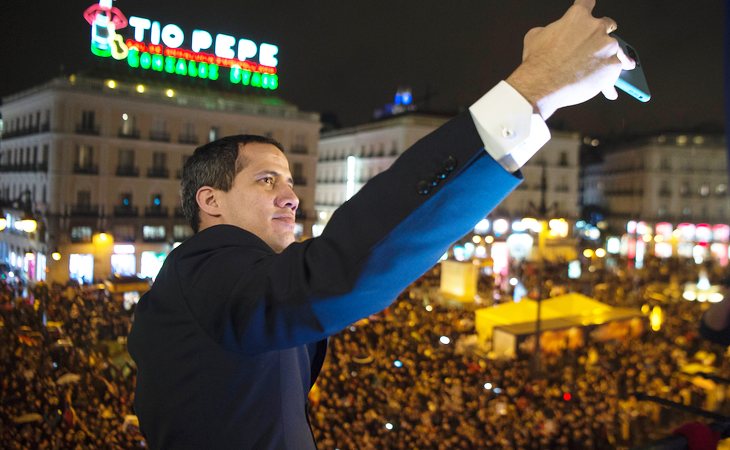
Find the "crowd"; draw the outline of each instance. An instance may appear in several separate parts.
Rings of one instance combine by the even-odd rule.
[[[636,398],[635,393],[646,393],[684,405],[729,412],[723,385],[711,386],[681,372],[680,367],[693,360],[712,366],[720,376],[730,374],[725,348],[703,341],[696,332],[702,307],[696,302],[672,301],[663,302],[665,320],[660,331],[646,331],[642,339],[586,343],[583,347],[558,354],[543,354],[538,371],[532,358],[490,360],[480,345],[474,345],[474,312],[442,302],[437,292],[438,276],[431,272],[405,291],[388,310],[358,322],[330,339],[327,361],[310,396],[310,421],[320,449],[463,449],[486,448],[525,449],[603,449],[627,447],[670,433],[675,426],[698,417]],[[146,447],[133,416],[132,404],[135,370],[125,353],[121,351],[133,314],[102,291],[40,286],[29,290],[0,281],[0,399],[0,441],[6,449],[130,449]],[[561,285],[616,306],[640,307],[648,302],[646,290],[660,282],[670,286],[697,279],[694,265],[677,269],[655,259],[642,269],[596,270],[589,282],[570,281],[554,268],[522,268],[523,281],[529,291],[548,292]],[[712,266],[709,273],[715,280],[723,274]],[[498,292],[490,298],[510,298],[510,292]]]
[[[144,441],[133,418],[131,405],[134,382],[134,370],[126,359],[116,354],[129,329],[132,316],[116,302],[108,300],[102,291],[83,291],[77,288],[53,289],[40,285],[30,291],[21,285],[0,282],[0,310],[2,314],[2,326],[0,330],[0,441],[5,449],[125,449],[144,448]]]

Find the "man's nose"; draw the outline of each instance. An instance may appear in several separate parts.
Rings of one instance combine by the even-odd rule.
[[[277,197],[276,201],[278,207],[291,209],[294,211],[296,210],[299,204],[299,200],[292,187],[288,185],[285,185]]]

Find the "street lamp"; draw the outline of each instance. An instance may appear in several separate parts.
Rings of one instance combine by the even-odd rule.
[[[10,209],[15,210],[22,210],[23,212],[20,220],[15,223],[15,228],[30,234],[36,231],[38,225],[37,221],[33,215],[31,197],[31,191],[26,189],[15,199],[1,205],[6,210]],[[0,231],[3,231],[8,225],[7,221],[4,217],[0,219]]]

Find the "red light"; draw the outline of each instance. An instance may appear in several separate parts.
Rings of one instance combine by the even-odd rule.
[[[566,401],[570,401],[572,397],[572,396],[569,392],[565,392],[563,395],[563,400]]]

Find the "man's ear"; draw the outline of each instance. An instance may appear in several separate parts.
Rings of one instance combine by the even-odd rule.
[[[220,209],[221,207],[217,195],[218,191],[210,186],[202,186],[196,193],[196,201],[201,212],[209,216],[216,217],[220,217],[222,213]]]

